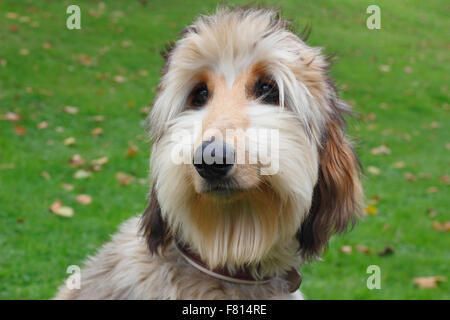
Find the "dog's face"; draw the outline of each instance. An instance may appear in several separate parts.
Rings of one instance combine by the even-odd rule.
[[[318,254],[332,233],[344,230],[354,214],[358,213],[362,193],[359,181],[357,160],[349,143],[344,135],[342,113],[348,109],[337,97],[334,86],[327,76],[328,64],[318,49],[307,46],[302,40],[287,29],[288,23],[269,10],[221,10],[213,16],[200,18],[182,33],[182,37],[168,53],[164,72],[150,118],[151,135],[154,141],[151,160],[153,186],[151,204],[143,218],[143,227],[152,251],[170,236],[175,235],[195,249],[211,267],[230,265],[238,266],[256,264],[275,259],[291,249],[298,250],[304,256],[313,256]]]

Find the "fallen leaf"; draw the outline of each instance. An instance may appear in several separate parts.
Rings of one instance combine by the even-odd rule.
[[[381,146],[371,149],[371,154],[376,155],[391,154],[391,150],[386,146],[385,145],[381,145]]]
[[[428,216],[432,218],[436,216],[437,215],[437,211],[434,209],[432,208],[428,208],[426,212]]]
[[[93,61],[91,60],[93,59],[88,56],[84,54],[82,54],[81,56],[80,54],[79,60],[80,64],[81,64],[88,67],[92,66]]]
[[[379,201],[380,199],[378,195],[376,195],[371,199],[369,200],[369,204],[374,205],[376,205]]]
[[[56,132],[60,133],[64,132],[64,128],[60,126],[57,126],[55,129]]]
[[[47,50],[51,48],[52,46],[52,44],[51,43],[47,41],[48,42],[44,42],[42,45],[43,48]]]
[[[69,165],[74,168],[77,167],[81,166],[85,164],[85,160],[78,154],[74,154],[69,160]]]
[[[405,164],[405,162],[403,161],[399,161],[393,164],[394,169],[395,168],[404,168]]]
[[[436,129],[440,127],[440,126],[439,122],[435,121],[434,121],[430,123],[429,126],[431,129]]]
[[[71,184],[61,183],[60,187],[61,185],[61,189],[62,188],[67,191],[72,191],[74,188],[75,187]]]
[[[348,245],[344,245],[346,246],[342,246],[340,249],[340,251],[346,254],[351,254],[352,250],[352,246]]]
[[[145,77],[149,75],[147,74],[149,74],[147,70],[139,70],[138,73],[140,76]]]
[[[92,198],[88,195],[84,194],[81,194],[76,196],[76,201],[81,204],[86,205],[90,204],[92,202]]]
[[[391,68],[389,65],[380,65],[379,68],[380,71],[385,73],[390,72]]]
[[[126,153],[126,157],[133,157],[138,151],[138,147],[132,144],[130,144],[128,149]]]
[[[27,134],[27,132],[24,126],[20,125],[19,126],[15,126],[14,129],[14,133],[15,131],[16,135],[22,135],[22,136]]]
[[[428,179],[432,178],[432,175],[428,173],[424,173],[422,172],[418,174],[418,177],[421,179]]]
[[[92,173],[83,169],[78,169],[74,174],[74,178],[77,179],[83,179],[88,178],[92,176]]]
[[[132,46],[133,42],[130,40],[123,40],[121,43],[121,47],[123,48],[127,48],[131,46]]]
[[[412,67],[408,66],[405,66],[403,69],[404,72],[408,74],[411,74],[413,71]]]
[[[378,255],[381,256],[386,256],[391,255],[395,252],[394,251],[393,247],[389,246],[386,246],[382,251],[378,252]]]
[[[63,144],[68,146],[73,145],[76,143],[76,139],[73,137],[70,137],[66,138],[63,142]]]
[[[117,75],[115,76],[114,77],[114,81],[117,83],[124,83],[126,80],[126,78],[122,76],[118,75]]]
[[[13,12],[10,12],[6,13],[5,17],[9,19],[13,19],[13,20],[18,18],[19,15],[17,13]]]
[[[444,184],[448,184],[446,185],[450,184],[450,176],[448,175],[442,175],[440,178],[440,182]]]
[[[98,116],[94,116],[93,119],[92,117],[93,121],[98,122],[103,122],[104,120],[104,116],[102,115],[96,115]]]
[[[15,164],[13,163],[3,163],[5,164],[0,164],[0,170],[10,169],[14,169],[15,168]]]
[[[427,193],[437,193],[439,190],[439,188],[435,186],[431,186],[433,187],[429,187],[427,190]]]
[[[116,179],[118,180],[119,184],[125,186],[130,184],[134,179],[134,177],[126,173],[122,172],[117,172],[116,175]]]
[[[378,213],[378,209],[373,205],[370,205],[365,208],[364,208],[363,212],[366,214],[372,215],[376,215]]]
[[[48,127],[48,122],[44,121],[41,122],[37,124],[37,128],[40,130],[44,129]]]
[[[14,122],[19,121],[20,121],[21,118],[20,115],[17,114],[12,112],[8,112],[4,115],[4,119],[10,121]]]
[[[102,158],[92,160],[91,163],[93,165],[101,165],[105,164],[109,161],[108,157],[100,157]]]
[[[21,48],[23,49],[20,49],[19,53],[20,55],[24,55],[25,57],[25,55],[29,55],[30,52],[29,49],[25,48]]]
[[[418,277],[413,279],[413,283],[417,285],[419,287],[423,289],[437,288],[439,282],[445,282],[446,280],[446,278],[445,277],[437,276],[433,276],[429,277]]]
[[[140,109],[140,113],[145,114],[143,115],[148,115],[150,113],[151,109],[148,105],[147,107],[144,107]]]
[[[368,172],[373,175],[379,175],[381,171],[379,168],[372,166],[368,166],[367,169]]]
[[[11,25],[9,28],[10,31],[13,32],[17,32],[19,29],[17,25]]]
[[[359,252],[365,253],[366,254],[370,254],[371,252],[370,248],[368,246],[359,244],[355,246],[355,249]]]
[[[41,175],[44,179],[49,180],[51,179],[51,177],[49,173],[45,171],[41,173]]]
[[[62,202],[63,201],[59,200],[55,202],[50,206],[50,209],[54,214],[65,217],[71,217],[74,215],[74,211],[71,207],[63,206],[62,207]]]
[[[443,223],[437,222],[439,221],[435,221],[432,223],[432,227],[436,230],[438,231],[442,231],[446,232],[450,231],[450,221],[448,221]]]
[[[76,114],[78,113],[78,109],[77,107],[69,106],[65,106],[64,109],[64,111],[70,114]]]
[[[406,172],[404,175],[405,179],[411,182],[415,181],[416,179],[415,175],[409,172]]]
[[[94,128],[91,133],[94,135],[99,135],[103,133],[103,129],[99,127],[95,128]]]

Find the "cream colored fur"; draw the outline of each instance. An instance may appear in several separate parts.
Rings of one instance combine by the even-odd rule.
[[[151,256],[143,238],[138,233],[139,218],[132,218],[124,223],[117,234],[113,236],[112,241],[104,245],[95,256],[88,259],[81,275],[81,288],[70,290],[63,284],[54,299],[298,299],[303,297],[298,293],[290,295],[287,291],[287,282],[281,278],[275,278],[270,283],[262,285],[241,285],[228,283],[211,277],[199,271],[186,262],[171,243],[164,256]]]

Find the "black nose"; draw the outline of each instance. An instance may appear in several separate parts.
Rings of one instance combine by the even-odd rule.
[[[194,154],[194,158],[193,163],[199,175],[205,179],[212,181],[214,180],[218,180],[225,177],[233,167],[235,159],[235,153],[233,147],[230,146],[222,142],[212,140],[208,141],[204,141],[197,149]]]

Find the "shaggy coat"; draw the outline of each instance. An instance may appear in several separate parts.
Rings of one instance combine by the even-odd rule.
[[[333,234],[345,231],[359,213],[363,194],[359,178],[359,163],[345,131],[344,115],[351,110],[338,96],[336,89],[328,75],[329,64],[320,49],[308,46],[303,38],[297,36],[288,22],[271,9],[221,9],[211,16],[201,16],[181,33],[181,38],[165,53],[166,63],[149,120],[150,133],[153,143],[150,165],[152,185],[148,208],[142,216],[125,222],[110,243],[101,248],[98,254],[88,260],[81,273],[81,289],[70,290],[62,285],[56,299],[301,299],[301,292],[290,293],[287,275],[292,270],[299,272],[303,262],[319,257]],[[206,141],[220,141],[235,148],[236,160],[224,182],[212,187],[193,163],[193,153]],[[271,279],[267,283],[255,285],[233,283],[218,279],[200,271],[185,260],[174,245],[174,238],[188,246],[211,270],[222,268],[232,275],[243,269],[255,279]],[[254,136],[255,132],[269,132],[277,135]],[[276,151],[268,155],[267,149]]]

